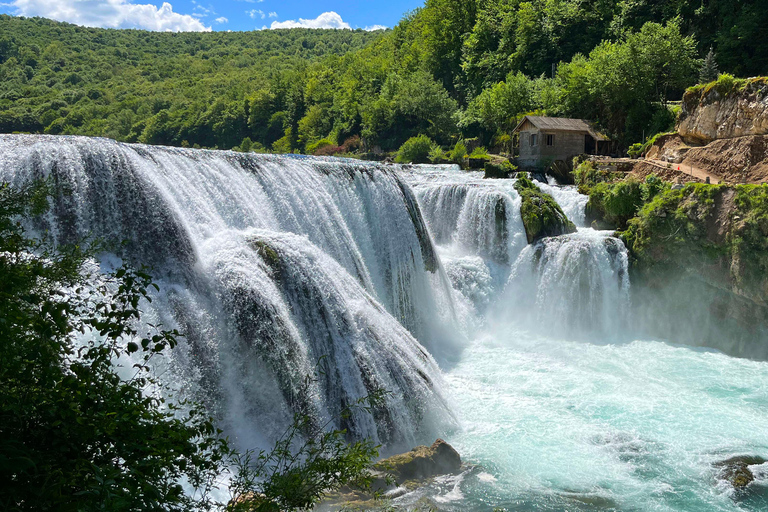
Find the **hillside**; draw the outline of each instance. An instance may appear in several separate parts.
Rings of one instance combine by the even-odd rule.
[[[173,33],[87,28],[40,18],[27,19],[0,14],[0,131],[103,136],[121,140],[181,145],[184,140],[204,146],[232,148],[249,133],[249,108],[257,100],[253,94],[268,83],[277,102],[291,95],[295,75],[312,62],[339,56],[360,49],[381,36],[381,32],[301,29],[245,32]],[[281,123],[276,127],[281,137],[284,129]]]
[[[519,115],[534,111],[555,116],[585,118],[596,122],[620,150],[650,134],[668,130],[675,121],[667,101],[681,99],[685,89],[698,83],[701,60],[711,47],[718,70],[744,77],[768,72],[768,13],[757,0],[729,0],[705,5],[693,0],[653,2],[649,0],[588,2],[580,0],[481,1],[427,0],[423,7],[405,15],[399,25],[386,32],[292,30],[242,33],[168,34],[83,28],[40,19],[0,18],[0,76],[6,88],[0,95],[0,133],[13,131],[99,135],[119,140],[183,146],[266,149],[278,152],[334,153],[354,151],[395,150],[408,138],[424,134],[445,147],[462,138],[475,138],[486,148],[505,144]]]

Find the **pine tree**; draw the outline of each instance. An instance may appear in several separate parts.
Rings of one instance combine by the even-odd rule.
[[[719,71],[713,49],[710,47],[709,51],[704,60],[700,69],[699,82],[703,84],[717,80],[719,75]]]

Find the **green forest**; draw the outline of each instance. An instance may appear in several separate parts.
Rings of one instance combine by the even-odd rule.
[[[521,115],[532,112],[591,119],[622,148],[669,128],[674,121],[674,105],[686,88],[717,77],[718,72],[744,77],[768,73],[768,11],[756,0],[591,0],[495,0],[485,1],[427,0],[424,7],[406,14],[395,28],[385,31],[299,29],[255,32],[171,33],[85,28],[43,19],[0,16],[0,132],[16,132],[102,136],[122,141],[181,146],[333,155],[395,150],[409,138],[423,134],[442,146],[453,146],[459,139],[476,137],[487,147],[503,146]]]

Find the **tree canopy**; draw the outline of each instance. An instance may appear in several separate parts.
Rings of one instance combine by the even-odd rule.
[[[0,16],[0,131],[97,135],[124,141],[227,149],[245,146],[254,151],[308,152],[323,147],[326,154],[347,150],[347,140],[358,136],[361,151],[394,150],[411,137],[423,133],[444,146],[464,137],[481,136],[488,145],[495,136],[508,131],[516,118],[534,108],[552,115],[588,117],[624,145],[670,122],[666,100],[679,100],[684,89],[696,83],[699,68],[711,48],[708,68],[743,77],[768,73],[768,12],[758,0],[726,0],[702,3],[698,0],[598,0],[427,0],[423,7],[409,13],[390,31],[300,29],[233,33],[164,33],[86,28],[46,20]]]

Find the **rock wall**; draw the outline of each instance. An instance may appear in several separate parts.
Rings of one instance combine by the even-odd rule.
[[[663,190],[637,214],[622,235],[632,257],[633,304],[637,326],[646,328],[650,334],[670,337],[678,342],[714,347],[733,355],[768,359],[768,237],[768,185],[742,185],[738,186],[690,184],[682,188]]]
[[[768,182],[768,135],[754,135],[715,140],[704,146],[687,144],[678,134],[670,134],[659,138],[647,152],[646,158],[670,163],[669,169],[665,170],[639,160],[631,174],[644,178],[647,174],[654,173],[663,179],[670,181],[702,181],[691,177],[685,171],[692,167],[705,170],[718,176],[722,182],[737,184],[744,183],[756,184]],[[679,166],[684,172],[677,172]]]
[[[762,77],[746,80],[719,81],[708,85],[691,89],[683,97],[682,108],[677,128],[680,135],[688,142],[705,144],[717,139],[723,139],[753,135],[768,135],[768,78]]]

